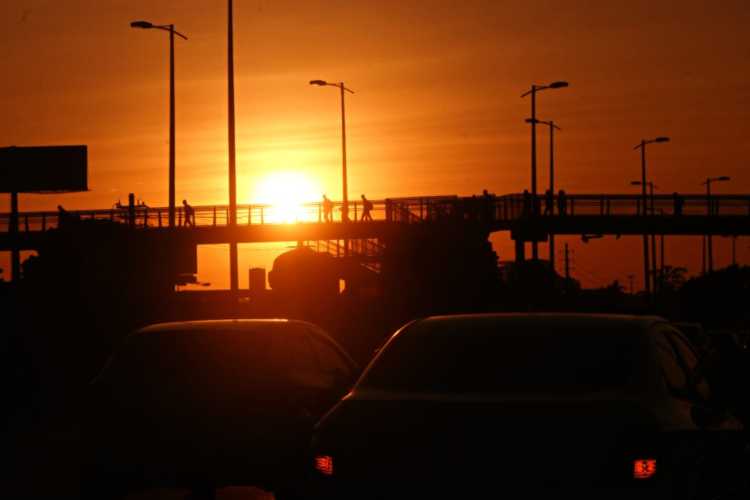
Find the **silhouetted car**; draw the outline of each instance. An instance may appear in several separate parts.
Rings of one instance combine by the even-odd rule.
[[[91,407],[85,429],[90,446],[84,488],[89,497],[100,497],[153,487],[185,487],[208,493],[224,485],[256,485],[268,490],[282,491],[294,483],[296,472],[303,470],[313,424],[328,409],[349,390],[357,374],[355,363],[333,340],[318,327],[306,322],[286,320],[216,320],[167,323],[146,327],[129,336],[92,385]]]
[[[574,490],[576,498],[687,498],[720,482],[725,490],[737,487],[743,476],[741,426],[736,419],[711,406],[710,389],[695,371],[697,360],[692,349],[681,333],[660,318],[590,315],[536,314],[496,314],[435,317],[413,322],[396,332],[378,353],[354,387],[317,425],[312,442],[309,494],[318,498],[470,498],[477,492],[481,498],[500,498],[505,494],[523,492],[523,498],[548,497],[549,490]]]

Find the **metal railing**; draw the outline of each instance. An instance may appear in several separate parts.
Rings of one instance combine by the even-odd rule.
[[[380,273],[380,263],[377,259],[383,256],[384,250],[384,246],[379,243],[376,239],[366,238],[368,239],[353,239],[348,241],[349,249],[349,256],[363,259],[360,263],[362,266],[376,273]],[[346,252],[343,240],[315,240],[313,241],[307,241],[303,244],[314,251],[321,253],[327,253],[338,258],[346,257]]]
[[[537,214],[541,216],[648,216],[667,217],[690,216],[750,216],[750,195],[715,195],[708,198],[705,194],[661,195],[648,196],[644,212],[642,196],[637,194],[589,194],[546,197],[538,196],[535,201],[529,195],[512,194],[501,196],[474,196],[470,197],[442,196],[399,198],[372,201],[373,207],[370,212],[371,220],[410,224],[428,223],[451,220],[456,221],[509,222]],[[81,220],[105,220],[141,228],[162,228],[168,226],[168,208],[137,205],[95,210],[20,212],[18,222],[18,232],[38,232],[58,227],[62,223]],[[341,202],[333,202],[330,213],[326,214],[322,203],[315,202],[289,207],[266,205],[239,205],[237,209],[237,225],[342,223]],[[179,227],[207,227],[226,226],[229,219],[229,207],[225,205],[193,206],[193,217],[187,220],[184,207],[176,207],[176,222]],[[360,201],[349,202],[349,223],[362,223],[363,207]],[[0,214],[0,232],[8,232],[10,227],[10,213]]]
[[[687,216],[750,216],[750,195],[716,195],[709,197],[703,194],[656,195],[647,197],[644,208],[642,195],[604,194],[594,194],[555,196],[548,198],[544,196],[538,196],[535,204],[530,196],[513,194],[497,198],[496,215],[505,220],[533,215],[533,208],[539,216],[555,215],[560,216],[664,216],[672,217]]]

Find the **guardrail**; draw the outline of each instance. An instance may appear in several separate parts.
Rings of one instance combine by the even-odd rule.
[[[642,196],[632,194],[599,194],[539,196],[534,201],[530,195],[512,194],[501,196],[474,196],[470,197],[442,196],[399,198],[372,201],[371,220],[413,224],[449,220],[475,220],[485,222],[508,222],[530,216],[643,216],[750,216],[750,195],[717,195],[709,197],[697,194],[648,196],[644,207]],[[63,220],[106,220],[143,228],[159,228],[168,226],[168,208],[138,205],[93,210],[23,212],[18,215],[18,232],[38,232],[58,227]],[[342,202],[333,202],[328,214],[321,202],[291,206],[257,205],[238,205],[237,210],[237,225],[298,223],[342,223]],[[193,206],[194,217],[187,218],[184,206],[175,207],[176,225],[182,227],[203,227],[226,226],[229,219],[229,207],[224,205]],[[349,202],[349,222],[362,222],[364,213],[362,201]],[[0,214],[0,232],[9,232],[11,214]]]

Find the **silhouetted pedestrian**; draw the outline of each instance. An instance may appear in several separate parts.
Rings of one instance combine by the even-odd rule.
[[[547,189],[545,193],[545,204],[544,215],[554,215],[554,194],[551,189]]]
[[[685,199],[676,192],[673,193],[674,205],[674,215],[677,216],[681,216],[683,212],[684,200]]]
[[[566,193],[562,189],[558,191],[558,197],[557,201],[558,205],[558,211],[559,215],[563,216],[567,214],[567,204]]]
[[[373,221],[372,217],[371,212],[373,208],[373,203],[367,199],[364,194],[361,195],[363,210],[361,220],[364,221]]]
[[[184,209],[184,218],[183,223],[185,227],[190,226],[195,227],[195,215],[194,208],[188,204],[188,203],[184,198],[182,202]]]
[[[332,222],[333,218],[333,205],[332,201],[328,199],[324,193],[322,203],[324,219],[325,222]]]

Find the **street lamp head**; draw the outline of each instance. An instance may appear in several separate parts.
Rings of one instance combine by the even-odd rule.
[[[308,82],[310,83],[308,84],[313,85],[323,86],[327,85],[327,82],[323,80],[312,80]]]
[[[548,87],[554,89],[568,87],[569,83],[565,81],[555,81],[548,85]]]
[[[130,23],[131,28],[135,28],[148,29],[153,28],[153,24],[149,22],[145,21],[135,21]]]
[[[631,181],[630,184],[634,186],[640,186],[642,183],[639,181]]]
[[[653,142],[658,143],[662,143],[671,141],[669,137],[660,136],[660,137],[655,138]]]
[[[730,177],[728,176],[721,176],[716,179],[718,181],[729,181],[730,179]]]

